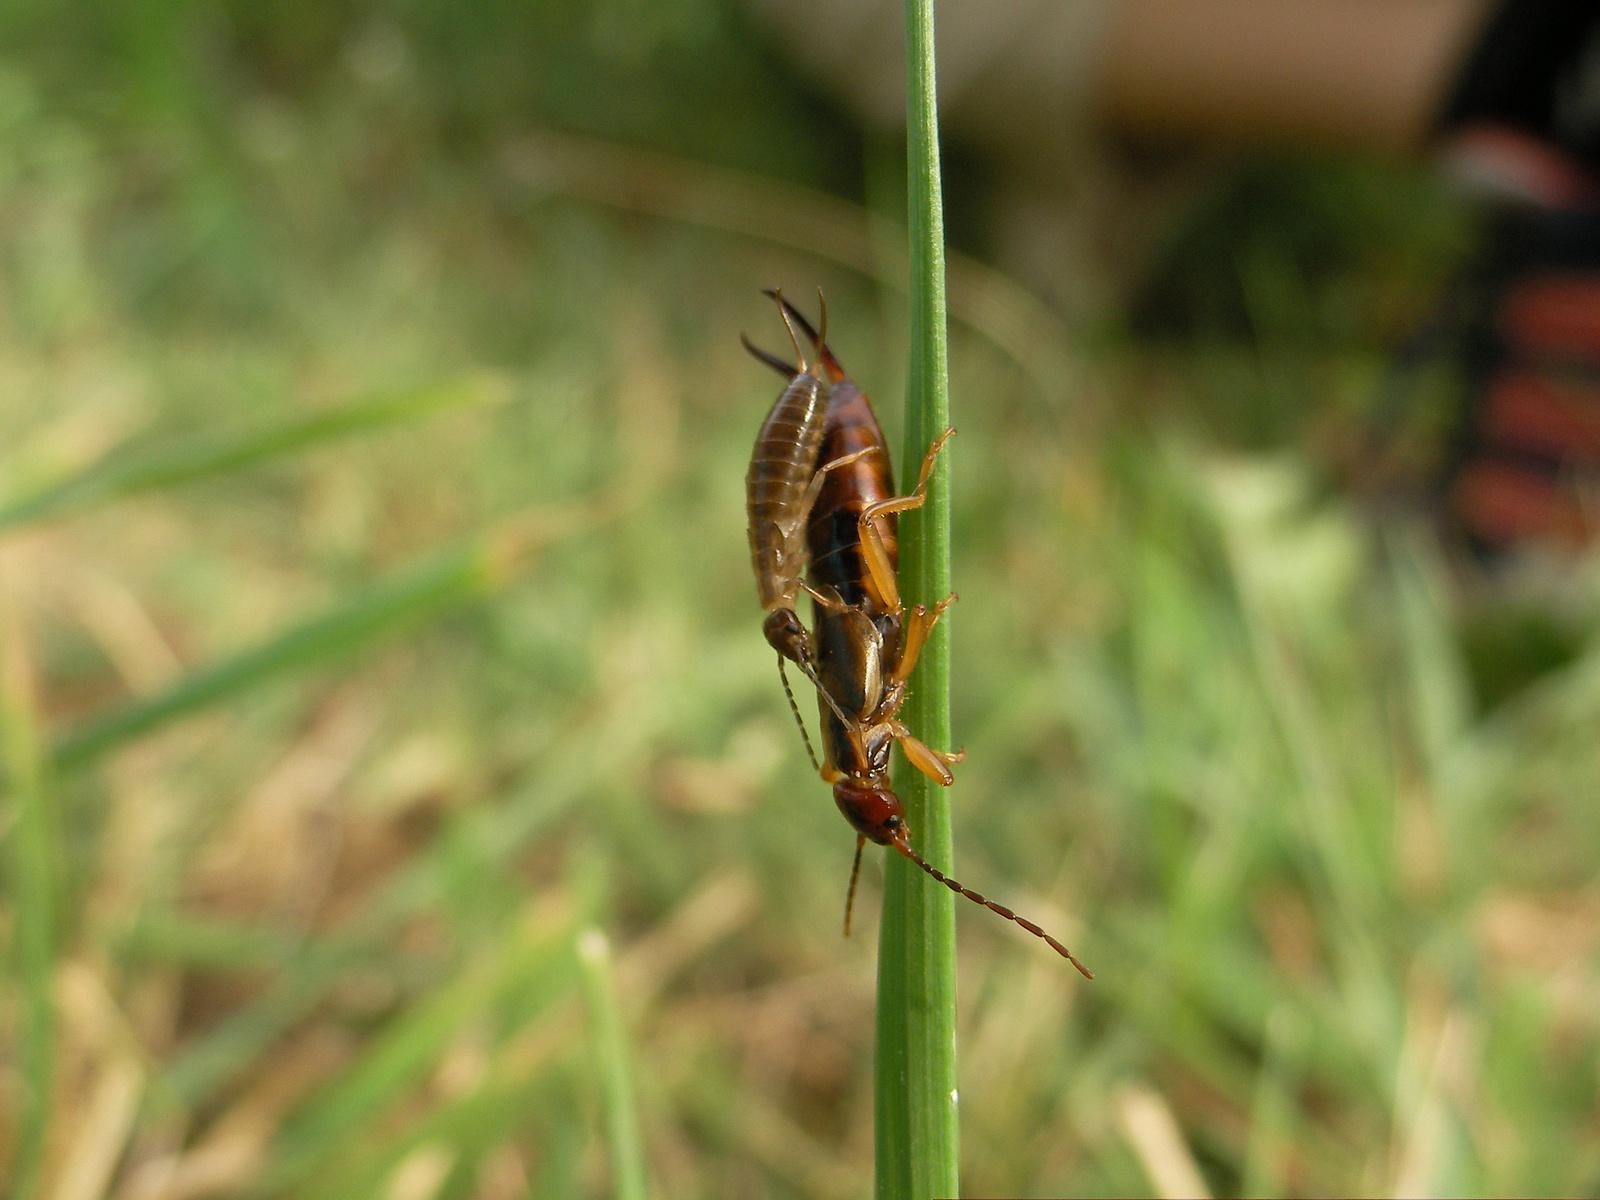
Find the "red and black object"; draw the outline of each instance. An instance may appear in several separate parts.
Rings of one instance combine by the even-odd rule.
[[[1442,480],[1446,514],[1474,546],[1491,553],[1534,542],[1577,549],[1600,537],[1600,3],[1547,0],[1507,0],[1486,24],[1441,116],[1441,139],[1450,165],[1498,198],[1477,263],[1454,300],[1468,397]]]
[[[1481,295],[1487,300],[1466,331],[1464,355],[1470,398],[1444,481],[1448,512],[1469,540],[1487,550],[1504,550],[1530,541],[1577,549],[1600,535],[1600,212],[1523,210],[1503,215],[1491,244],[1496,262]]]

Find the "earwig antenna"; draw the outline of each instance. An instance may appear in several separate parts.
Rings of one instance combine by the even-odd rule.
[[[796,369],[796,374],[809,372],[810,367],[799,345],[799,339],[789,313],[789,306],[782,296],[781,289],[772,289],[770,293],[780,307],[780,314],[790,337],[798,365]]]
[[[858,833],[854,860],[847,895],[844,918],[843,935],[846,939],[850,936],[852,909],[861,864],[863,850],[866,839],[864,835]]]
[[[845,714],[838,703],[823,685],[814,672],[807,668],[803,668],[806,672],[810,680],[818,690],[819,694],[835,715],[847,727],[852,727],[860,724],[859,719],[854,720]]]
[[[820,776],[823,772],[816,755],[786,676],[784,657],[780,654],[777,659],[780,678],[790,709],[803,740],[808,757],[813,768]],[[817,689],[820,696],[829,706],[837,717],[847,728],[859,726],[859,722],[850,720],[811,669],[804,664],[798,664]]]
[[[777,659],[781,681],[789,706],[802,738],[808,757],[813,768],[820,774],[822,771],[786,676],[783,656],[778,654]]]
[[[848,716],[822,682],[811,665],[800,660],[797,664],[817,690],[820,697],[828,706],[841,723],[847,727],[859,726],[859,719]],[[784,656],[778,655],[780,674],[793,711],[804,735],[804,726],[799,717],[798,710],[788,684],[783,666]],[[808,585],[802,583],[802,588],[815,595]],[[814,756],[811,763],[820,771]]]
[[[1093,980],[1093,974],[1062,944],[1035,924],[952,879],[917,855],[902,838],[896,838],[891,844],[901,854],[918,865],[924,872],[953,891],[1013,922],[1046,942],[1062,956],[1072,963],[1085,978]]]
[[[813,340],[820,356],[822,347],[826,345],[826,340],[828,321],[826,303],[822,288],[818,284],[817,293],[819,305],[819,323],[820,331]]]

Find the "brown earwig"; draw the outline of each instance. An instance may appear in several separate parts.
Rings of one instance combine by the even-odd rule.
[[[819,333],[783,297],[775,295],[787,319],[802,328],[830,385],[819,458],[826,464],[813,479],[821,481],[808,513],[807,541],[814,622],[811,650],[815,657],[824,762],[819,774],[832,785],[837,807],[857,832],[857,846],[846,903],[845,930],[847,937],[862,851],[867,840],[893,848],[940,883],[1040,937],[1090,979],[1093,975],[1059,942],[1036,925],[943,874],[912,850],[902,802],[889,785],[889,750],[897,740],[911,765],[944,787],[954,782],[949,767],[965,756],[926,747],[898,718],[909,678],[930,630],[956,595],[947,596],[930,610],[919,604],[905,611],[897,588],[896,514],[920,507],[936,457],[954,430],[947,429],[933,442],[923,460],[916,487],[906,496],[895,495],[889,451],[868,399],[847,376]],[[759,355],[778,370],[787,370],[778,359]]]
[[[743,334],[740,338],[748,351],[788,377],[788,383],[769,411],[758,434],[746,478],[748,538],[759,600],[767,616],[763,624],[764,637],[777,652],[780,680],[813,766],[817,761],[783,668],[785,658],[794,662],[815,682],[814,658],[809,634],[794,611],[805,560],[804,530],[807,516],[821,483],[816,471],[828,394],[801,351],[787,306],[776,289],[768,293],[777,303],[795,353],[795,366],[753,346]],[[826,325],[826,310],[819,290],[822,324]]]
[[[807,519],[830,471],[853,460],[817,467],[830,393],[802,352],[791,318],[798,313],[776,288],[765,293],[777,303],[796,356],[793,367],[741,337],[747,351],[789,379],[760,428],[746,477],[748,536],[759,601],[768,615],[763,624],[764,637],[777,653],[780,678],[814,766],[818,765],[783,669],[784,660],[794,661],[820,691],[810,636],[793,609],[800,590],[811,590],[805,581]],[[825,336],[827,311],[819,289],[820,320]],[[806,332],[819,347],[826,344],[806,322]]]
[[[758,434],[746,478],[748,533],[752,565],[762,610],[769,614],[763,631],[779,653],[800,664],[809,660],[806,632],[793,612],[805,563],[805,521],[820,485],[816,470],[829,394],[802,352],[781,293],[773,294],[795,350],[796,365],[792,368],[743,339],[747,350],[786,374],[790,380],[769,411]]]

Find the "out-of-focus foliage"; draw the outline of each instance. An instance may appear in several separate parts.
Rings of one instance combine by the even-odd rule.
[[[1198,183],[1196,196],[1159,244],[1132,315],[1148,354],[1186,377],[1205,427],[1232,444],[1265,450],[1294,438],[1320,443],[1324,455],[1335,460],[1360,459],[1376,425],[1390,455],[1408,457],[1412,475],[1432,470],[1461,397],[1448,361],[1397,372],[1394,352],[1437,322],[1443,297],[1453,290],[1474,230],[1470,210],[1417,168],[1394,163],[1272,160],[1239,164]],[[1359,472],[1363,463],[1345,462],[1346,471]]]
[[[797,90],[731,9],[678,4],[9,6],[0,30],[0,510],[66,483],[79,507],[7,529],[0,545],[0,739],[4,776],[0,1152],[20,1194],[73,1197],[598,1195],[608,1190],[606,1061],[631,1063],[647,1177],[654,1194],[857,1196],[870,1180],[872,921],[848,943],[837,932],[852,840],[805,763],[758,631],[743,534],[741,475],[773,378],[739,350],[737,332],[781,344],[759,286],[826,287],[836,349],[896,426],[904,302],[815,229],[857,228],[808,192],[739,192],[790,204],[770,241],[716,226],[732,181],[696,159],[852,196],[860,148]],[[1195,1176],[1218,1192],[1592,1192],[1600,1179],[1595,760],[1600,674],[1592,567],[1524,570],[1509,623],[1458,582],[1420,521],[1364,518],[1322,481],[1317,437],[1274,436],[1271,457],[1238,458],[1191,436],[1221,387],[1204,344],[1116,337],[1093,354],[1008,331],[1050,329],[1012,288],[969,267],[953,279],[956,519],[955,734],[969,753],[953,796],[959,876],[1059,932],[1098,972],[1087,985],[1041,945],[975,909],[960,914],[965,1189],[977,1194],[1143,1193]],[[1367,320],[1312,325],[1283,357],[1232,326],[1213,344],[1290,396],[1364,395],[1395,330]],[[1316,193],[1349,173],[1307,166],[1250,226],[1267,259],[1345,237]],[[1410,261],[1362,260],[1308,282],[1310,312],[1342,309],[1319,288],[1424,296],[1455,253],[1445,238]],[[594,924],[611,934],[619,1022],[596,1060],[575,943]],[[276,448],[137,490],[92,486],[199,447]],[[429,406],[355,437],[344,406],[389,406],[470,380],[486,403]],[[1417,181],[1371,173],[1365,210],[1404,229],[1432,199]],[[529,140],[548,126],[614,140],[560,144]]]

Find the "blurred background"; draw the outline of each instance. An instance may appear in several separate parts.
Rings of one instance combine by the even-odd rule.
[[[895,5],[702,0],[56,3],[0,13],[0,736],[4,757],[0,1151],[15,1194],[78,1200],[225,1196],[560,1197],[610,1194],[600,1081],[574,946],[586,927],[608,932],[654,1195],[857,1197],[871,1188],[872,1022],[879,862],[868,856],[852,939],[839,932],[853,839],[802,755],[761,633],[745,543],[742,474],[777,381],[738,344],[786,345],[762,286],[828,297],[831,341],[898,443],[905,360],[903,182]],[[972,1194],[1592,1194],[1600,1184],[1599,573],[1588,549],[1598,433],[1583,89],[1557,70],[1588,43],[1568,35],[1539,113],[1508,116],[1462,81],[1521,36],[1475,5],[1381,0],[1273,5],[1334,21],[1406,16],[1407,54],[1352,54],[1321,72],[1296,65],[1293,30],[1229,57],[1263,18],[1247,5],[1041,4],[941,5],[955,424],[954,730],[968,754],[952,792],[959,878],[1057,932],[1097,973],[1087,984],[1037,941],[967,905],[959,913],[963,1189]],[[1310,24],[1306,62],[1327,62],[1331,26]]]

